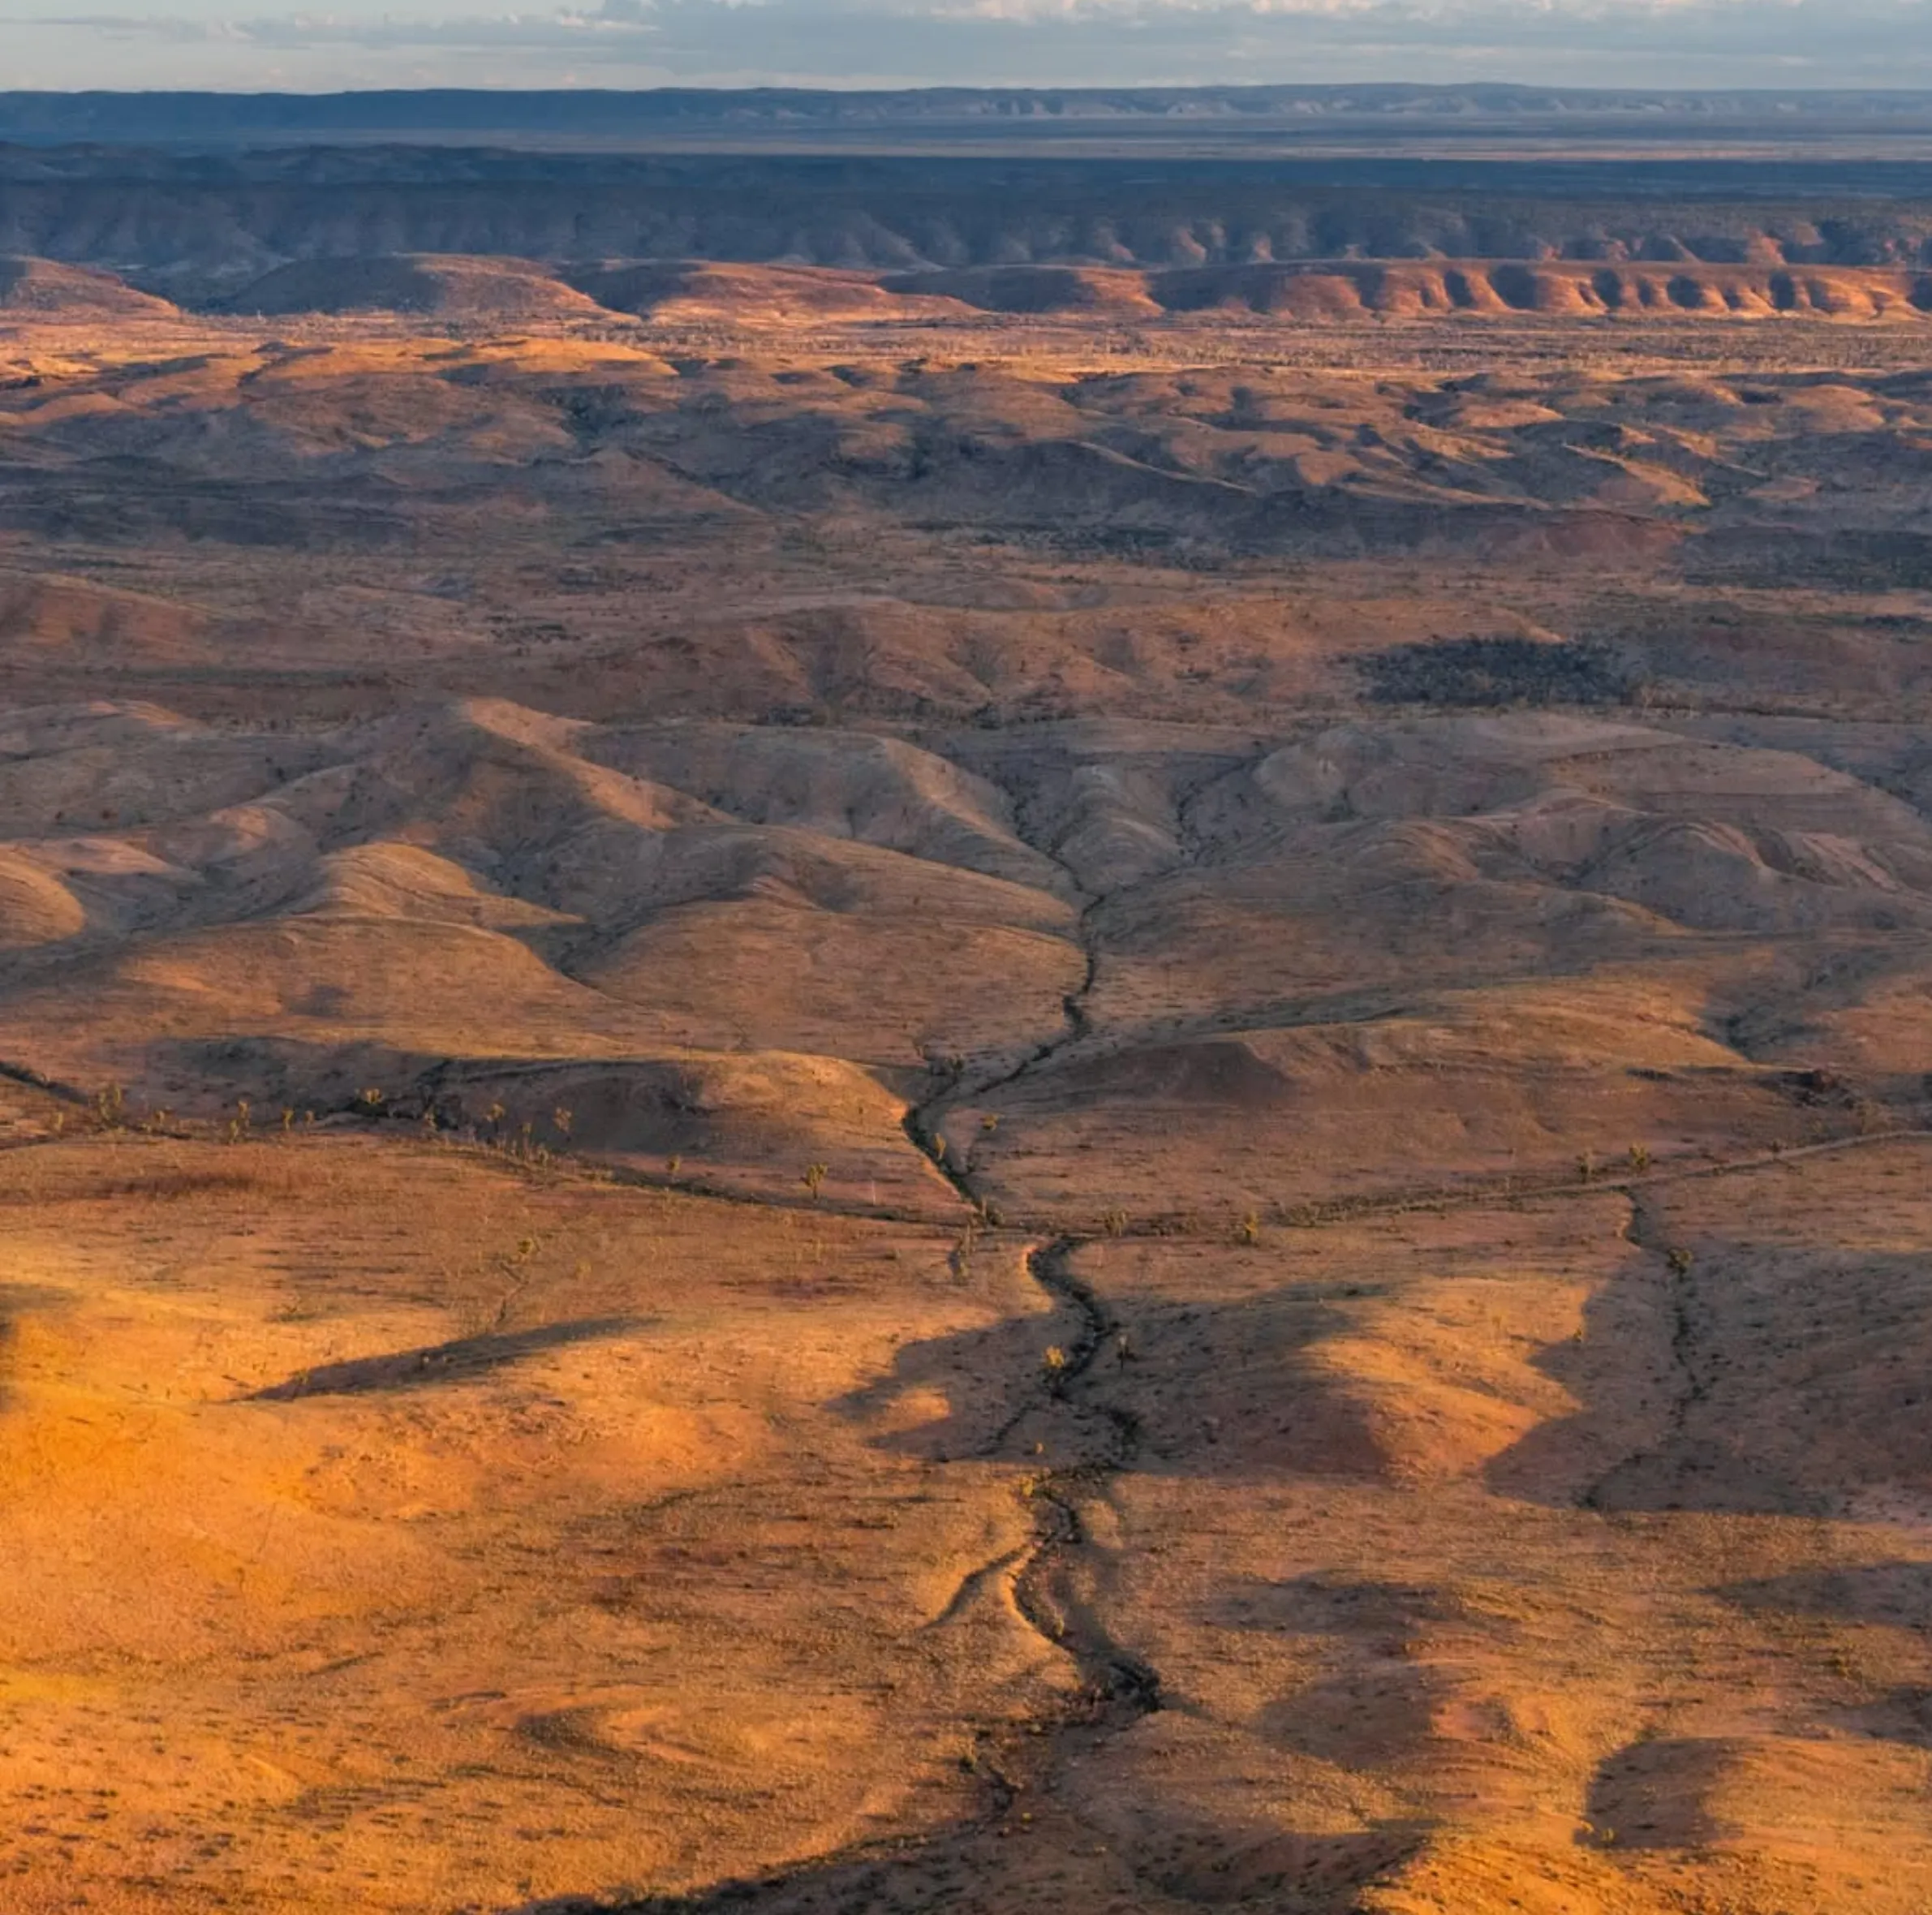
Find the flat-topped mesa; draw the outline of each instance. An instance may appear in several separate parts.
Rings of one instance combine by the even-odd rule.
[[[1398,260],[1343,258],[1150,269],[1072,265],[1017,265],[900,271],[695,260],[614,260],[591,265],[476,255],[395,254],[293,260],[200,303],[203,310],[230,316],[412,316],[463,325],[566,325],[575,322],[781,327],[1004,321],[1110,325],[1156,323],[1325,325],[1445,318],[1581,320],[1776,319],[1917,322],[1932,316],[1932,267],[1795,265],[1771,262]],[[102,270],[19,257],[0,259],[0,323],[182,318],[182,309]]]
[[[1921,318],[1932,311],[1932,271],[1898,268],[1805,267],[1682,262],[1491,261],[1347,260],[1216,266],[1152,272],[1040,267],[901,275],[884,282],[893,291],[943,293],[968,305],[1013,314],[1062,313],[1093,317],[1225,313],[1328,323],[1366,317],[1410,318],[1451,315],[1750,318],[1791,315],[1838,319]]]

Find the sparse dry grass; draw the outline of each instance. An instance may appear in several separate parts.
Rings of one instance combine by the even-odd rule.
[[[0,396],[36,501],[0,585],[0,1309],[1,1771],[7,1910],[493,1913],[591,1892],[779,1911],[1275,1909],[1385,1915],[1913,1915],[1932,1890],[1924,1830],[1926,1161],[1926,1073],[1932,1072],[1932,687],[1911,450],[1932,423],[1903,327],[1142,325],[1088,329],[1053,315],[909,330],[740,324],[428,338],[400,320],[187,324],[15,339],[42,381]],[[135,428],[178,481],[100,502],[104,449]]]
[[[426,1909],[626,1881],[704,1880],[953,1808],[960,1784],[946,1743],[961,1715],[999,1719],[1035,1693],[1043,1651],[997,1608],[966,1619],[970,1662],[927,1663],[916,1632],[981,1556],[1011,1547],[1018,1517],[1007,1472],[983,1466],[943,1474],[876,1444],[900,1409],[842,1413],[837,1405],[908,1338],[962,1334],[1025,1303],[1010,1257],[982,1260],[963,1287],[935,1233],[820,1214],[810,1220],[586,1182],[536,1183],[465,1154],[352,1139],[227,1147],[101,1136],[14,1151],[0,1160],[9,1220],[8,1456],[0,1491],[15,1544],[0,1677],[7,1732],[0,1779],[15,1816],[7,1904],[35,1911],[81,1892],[108,1908],[162,1909],[239,1896],[256,1909]]]

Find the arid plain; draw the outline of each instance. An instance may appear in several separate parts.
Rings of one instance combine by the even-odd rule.
[[[692,260],[588,267],[436,252],[289,262],[191,302],[82,262],[10,264],[0,347],[0,1904],[19,1915],[768,1910],[1414,1915],[1909,1915],[1932,1900],[1932,256],[1805,264],[1765,237],[1733,259],[901,266]]]

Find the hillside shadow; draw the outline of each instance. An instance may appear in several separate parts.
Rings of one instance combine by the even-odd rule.
[[[1904,1254],[1848,1255],[1831,1272],[1800,1255],[1780,1267],[1784,1247],[1730,1240],[1698,1252],[1695,1263],[1673,1272],[1659,1250],[1636,1249],[1586,1304],[1581,1335],[1544,1347],[1534,1362],[1579,1405],[1573,1414],[1540,1422],[1489,1462],[1483,1479],[1494,1492],[1527,1502],[1609,1511],[1828,1516],[1848,1490],[1909,1478],[1932,1440],[1932,1401],[1917,1387],[1913,1366],[1887,1362],[1892,1349],[1911,1351],[1932,1339],[1932,1279],[1923,1259]]]
[[[1705,1844],[1720,1831],[1705,1803],[1732,1754],[1734,1745],[1721,1740],[1676,1736],[1631,1744],[1612,1751],[1600,1762],[1585,1793],[1585,1815],[1601,1843],[1622,1849],[1682,1848]]]
[[[887,1373],[831,1402],[833,1412],[858,1424],[872,1422],[889,1414],[896,1403],[908,1397],[943,1400],[946,1408],[917,1423],[873,1436],[872,1447],[890,1453],[939,1462],[996,1455],[1015,1418],[1049,1403],[1043,1359],[1048,1348],[1065,1347],[1078,1334],[1073,1311],[1063,1309],[1035,1316],[1007,1318],[991,1325],[900,1346]]]
[[[67,1292],[51,1287],[29,1284],[0,1282],[0,1410],[6,1408],[11,1396],[4,1372],[17,1335],[17,1318],[35,1310],[51,1310],[71,1306],[74,1300]]]
[[[1745,1608],[1818,1616],[1840,1621],[1892,1625],[1923,1629],[1932,1624],[1932,1560],[1894,1560],[1883,1563],[1799,1571],[1723,1585],[1716,1593]]]
[[[896,1352],[889,1371],[828,1405],[835,1414],[876,1428],[876,1447],[925,1461],[1046,1456],[1063,1463],[1069,1439],[1089,1450],[1103,1422],[1126,1432],[1125,1443],[1105,1442],[1110,1467],[1141,1476],[1401,1483],[1424,1473],[1473,1479],[1500,1497],[1547,1508],[1788,1516],[1828,1515],[1844,1489],[1906,1479],[1932,1443],[1932,1400],[1874,1332],[1883,1326],[1904,1350],[1932,1339],[1932,1270],[1912,1255],[1862,1256],[1831,1272],[1805,1256],[1779,1267],[1776,1248],[1734,1242],[1702,1249],[1689,1272],[1673,1271],[1661,1251],[1635,1246],[1585,1304],[1581,1332],[1542,1346],[1530,1363],[1569,1399],[1525,1428],[1486,1415],[1482,1393],[1456,1388],[1455,1350],[1444,1346],[1444,1366],[1384,1374],[1377,1352],[1408,1347],[1378,1324],[1402,1299],[1399,1285],[1289,1285],[1229,1301],[1108,1296],[1105,1326],[1086,1359],[1093,1327],[1070,1305],[913,1343]],[[1048,1353],[1056,1349],[1072,1366],[1055,1375]]]
[[[1465,1620],[1462,1609],[1451,1593],[1434,1586],[1349,1577],[1318,1571],[1276,1581],[1252,1577],[1231,1579],[1200,1612],[1203,1621],[1212,1627],[1259,1632],[1347,1637],[1358,1634],[1405,1635],[1422,1626]]]
[[[1035,1907],[1024,1860],[1000,1839],[1008,1829],[965,1822],[891,1852],[861,1851],[773,1869],[757,1876],[725,1880],[687,1893],[613,1900],[606,1896],[560,1896],[518,1904],[504,1915],[726,1915],[726,1912],[754,1910],[769,1915],[907,1915],[914,1910],[949,1910],[958,1915],[1003,1915]],[[1115,1889],[1129,1886],[1125,1870],[1116,1870]]]
[[[897,1352],[889,1373],[828,1405],[856,1422],[884,1418],[900,1400],[941,1401],[943,1409],[873,1438],[875,1447],[929,1461],[1005,1456],[1014,1461],[1055,1449],[1055,1439],[1109,1422],[1132,1431],[1117,1465],[1132,1474],[1228,1476],[1259,1470],[1358,1478],[1380,1466],[1352,1410],[1306,1358],[1310,1346],[1347,1327],[1347,1319],[1327,1298],[1286,1289],[1228,1304],[1177,1299],[1140,1302],[1111,1315],[1082,1367],[1093,1332],[1084,1315],[1071,1306],[908,1345]],[[1048,1352],[1056,1349],[1073,1361],[1074,1371],[1061,1378],[1049,1372]]]
[[[1721,1585],[1715,1593],[1748,1612],[1806,1616],[1837,1625],[1906,1629],[1921,1635],[1932,1625],[1932,1560],[1895,1560],[1884,1562],[1807,1569]],[[1920,1748],[1932,1748],[1932,1686],[1900,1682],[1831,1714],[1837,1722],[1860,1734]]]
[[[368,1394],[410,1390],[471,1380],[532,1356],[579,1344],[616,1337],[643,1326],[647,1319],[627,1315],[565,1321],[516,1332],[483,1333],[437,1345],[319,1366],[238,1400],[247,1401],[287,1401],[315,1396]]]
[[[1253,1825],[1151,1819],[1124,1842],[1096,1844],[1091,1824],[1042,1827],[1043,1817],[1007,1805],[914,1843],[869,1848],[680,1894],[626,1899],[562,1896],[521,1904],[505,1915],[725,1915],[734,1910],[767,1915],[1041,1915],[1055,1909],[1080,1915],[1182,1906],[1297,1911],[1353,1908],[1359,1891],[1414,1855],[1426,1835],[1421,1826],[1405,1822],[1366,1831],[1319,1835]]]

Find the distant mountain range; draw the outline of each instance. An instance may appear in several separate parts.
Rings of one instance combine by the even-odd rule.
[[[1006,133],[1155,133],[1175,128],[1336,132],[1353,129],[1595,128],[1650,137],[1758,132],[1796,136],[1844,131],[1932,133],[1932,93],[1838,90],[1650,92],[1467,84],[1061,89],[942,88],[852,92],[797,88],[518,91],[405,90],[323,94],[181,93],[0,93],[0,141],[195,144],[381,140],[587,141],[645,144],[690,136],[763,138],[891,131]]]
[[[290,261],[423,255],[592,265],[623,260],[704,260],[902,272],[1068,265],[1138,269],[1243,267],[1312,260],[1455,260],[1932,269],[1932,163],[1626,161],[1562,166],[1482,159],[1134,160],[1117,157],[591,153],[373,143],[191,153],[177,147],[0,147],[0,252],[127,273],[147,290],[193,304],[222,298]]]
[[[1745,266],[1760,275],[1736,296],[1781,311],[1815,303],[1813,292],[1764,277],[1796,265],[1921,275],[1932,268],[1932,94],[1582,92],[1498,85],[1018,91],[393,92],[323,95],[0,93],[0,253],[124,274],[144,291],[196,307],[222,303],[282,266],[321,260],[512,260],[569,269],[639,261],[704,261],[897,273],[1065,265],[1155,273],[1328,261],[1500,261]],[[1917,277],[1858,295],[1921,308]],[[40,276],[33,296],[80,296],[70,284]],[[435,281],[475,289],[470,265]]]

